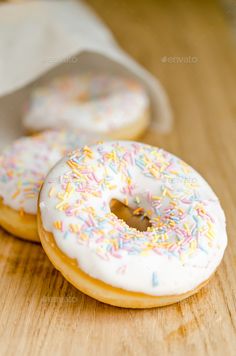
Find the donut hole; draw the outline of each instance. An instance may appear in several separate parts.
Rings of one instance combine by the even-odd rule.
[[[139,232],[147,231],[147,227],[151,227],[151,223],[147,217],[144,218],[133,214],[133,209],[127,206],[119,201],[115,199],[112,199],[110,203],[110,208],[112,213],[116,215],[119,219],[123,220],[129,227],[136,228]]]

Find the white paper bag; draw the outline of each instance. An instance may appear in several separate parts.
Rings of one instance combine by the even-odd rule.
[[[131,76],[139,80],[146,88],[150,96],[154,127],[161,131],[167,131],[171,128],[172,116],[170,106],[165,92],[159,81],[124,52],[116,43],[111,33],[86,4],[76,1],[64,1],[41,1],[13,3],[5,3],[0,5],[0,147],[23,133],[23,129],[21,125],[22,107],[32,89],[37,86],[62,73],[76,73],[92,69]]]

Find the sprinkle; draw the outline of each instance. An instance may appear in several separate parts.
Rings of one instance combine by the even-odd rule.
[[[24,196],[28,199],[33,198],[35,198],[35,194],[31,193],[33,194],[27,194]]]
[[[127,265],[124,265],[120,266],[117,270],[117,274],[123,274],[121,275],[125,274],[127,267]]]
[[[88,146],[84,146],[83,148],[83,152],[86,157],[91,158],[93,157],[93,152]]]
[[[55,189],[55,188],[53,185],[50,189],[48,194],[50,198],[54,195]]]
[[[153,287],[157,287],[159,283],[157,275],[157,272],[153,272],[152,275],[152,285]]]
[[[133,211],[133,215],[139,215],[143,214],[144,210],[142,207],[140,207],[138,208]]]
[[[75,224],[69,224],[70,231],[73,233],[78,233],[80,229],[79,225]]]
[[[53,224],[54,227],[58,230],[63,231],[63,225],[62,221],[58,220],[59,221],[55,221]]]
[[[18,190],[12,195],[12,199],[14,199],[20,194],[20,190]]]

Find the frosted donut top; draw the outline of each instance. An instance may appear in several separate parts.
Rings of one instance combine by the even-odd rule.
[[[204,179],[193,169],[183,161],[164,150],[140,143],[117,141],[82,148],[70,154],[57,164],[47,177],[40,196],[40,209],[44,228],[53,233],[57,245],[66,255],[77,260],[81,269],[89,275],[110,285],[132,291],[145,293],[151,295],[173,295],[190,291],[209,278],[221,261],[227,242],[224,213],[216,196]],[[110,211],[110,199],[116,199],[131,207],[135,214],[149,217],[152,226],[146,231],[142,232],[130,227]]]
[[[55,79],[46,86],[37,89],[32,93],[27,111],[24,118],[24,125],[29,129],[35,131],[50,128],[77,128],[91,132],[105,133],[122,128],[137,121],[144,113],[148,106],[148,97],[143,87],[135,80],[104,74],[87,74],[75,76],[67,76]]]
[[[23,211],[32,214],[36,214],[37,210],[37,205],[38,193],[46,175],[56,162],[64,156],[69,151],[87,143],[92,141],[92,137],[89,138],[88,135],[81,132],[74,133],[70,131],[59,130],[57,131],[47,131],[41,134],[29,137],[24,137],[17,140],[3,151],[0,156],[0,195],[6,205],[18,211]]]

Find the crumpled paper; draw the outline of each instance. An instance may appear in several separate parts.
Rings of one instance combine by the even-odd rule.
[[[149,93],[153,118],[153,126],[160,131],[167,131],[171,128],[172,116],[171,110],[167,96],[160,82],[122,50],[117,44],[111,33],[107,28],[88,6],[79,1],[62,0],[60,1],[41,1],[13,3],[5,3],[0,5],[0,148],[24,132],[21,122],[22,114],[22,108],[32,89],[37,86],[45,83],[57,75],[68,73],[78,73],[92,69],[134,77],[143,83]]]

